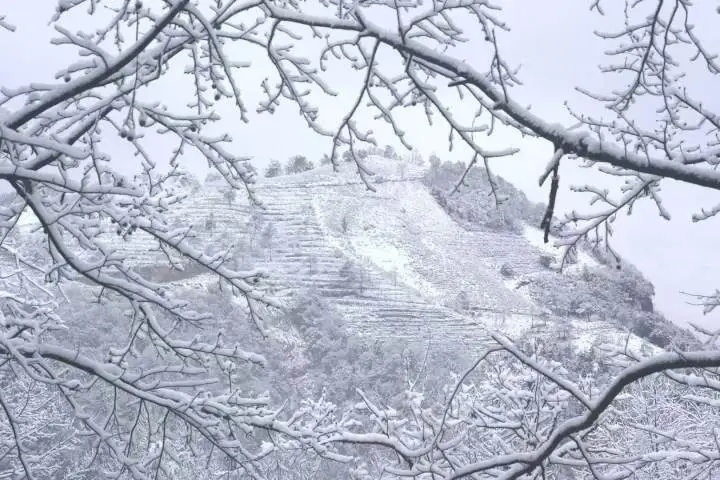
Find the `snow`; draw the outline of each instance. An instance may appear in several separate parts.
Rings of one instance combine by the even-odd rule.
[[[360,255],[368,261],[378,266],[385,271],[397,277],[398,281],[421,293],[424,297],[432,297],[437,296],[439,292],[434,288],[432,284],[424,280],[418,273],[413,270],[411,265],[412,260],[407,253],[392,245],[381,245],[365,237],[358,237],[352,240],[355,249]]]
[[[557,248],[552,236],[550,236],[550,241],[547,243],[544,242],[544,231],[533,226],[525,225],[523,235],[531,245],[541,251],[545,255],[551,256],[559,262],[563,253],[562,249]],[[592,267],[597,267],[601,265],[593,258],[585,252],[578,250],[577,255],[577,262],[571,268],[582,268],[583,266]]]
[[[43,150],[60,153],[74,159],[86,159],[90,154],[89,149],[82,149],[68,145],[64,143],[56,141],[46,137],[23,135],[5,127],[0,123],[0,137],[9,142],[31,146]]]
[[[191,248],[194,256],[209,258],[222,245],[235,244],[244,270],[252,271],[261,267],[271,275],[261,282],[279,305],[288,305],[307,292],[322,296],[339,311],[350,330],[365,336],[423,342],[430,336],[435,341],[461,342],[478,350],[490,342],[488,331],[500,331],[514,339],[556,334],[559,328],[566,328],[577,350],[585,351],[597,344],[597,336],[615,331],[620,342],[624,342],[626,334],[609,324],[575,319],[559,319],[548,316],[546,310],[516,289],[515,281],[502,277],[500,268],[508,263],[520,276],[538,271],[540,254],[557,256],[560,252],[542,241],[543,231],[528,226],[522,235],[478,230],[468,231],[447,215],[421,181],[424,167],[410,163],[399,169],[398,162],[372,156],[365,161],[374,174],[376,192],[369,191],[356,175],[354,164],[342,164],[338,174],[329,165],[299,174],[259,180],[254,190],[263,207],[254,207],[241,195],[229,204],[221,186],[206,185],[205,190],[170,210],[169,224],[195,225],[197,241],[208,247],[204,252]],[[135,265],[146,269],[157,264],[161,256],[153,250],[157,242],[139,232],[126,242],[118,242],[113,229],[108,229],[104,242],[133,259]],[[217,282],[211,274],[191,270],[173,273],[171,280],[204,289],[216,288]],[[352,282],[343,276],[343,267],[349,263],[360,267],[362,279]],[[292,344],[293,334],[268,324],[266,333]],[[259,242],[267,225],[272,225],[273,239],[259,251],[248,247]],[[23,229],[37,228],[31,213],[22,214]],[[594,260],[581,252],[579,264],[595,265]],[[212,217],[215,226],[208,232],[206,222]]]

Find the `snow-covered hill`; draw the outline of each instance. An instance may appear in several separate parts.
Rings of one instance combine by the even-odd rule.
[[[207,251],[233,246],[238,264],[268,271],[265,287],[288,306],[308,295],[320,296],[340,313],[350,331],[369,338],[460,343],[479,347],[488,341],[487,330],[498,330],[518,340],[529,335],[551,339],[561,335],[581,349],[609,336],[625,341],[628,334],[611,319],[595,316],[592,321],[581,315],[558,315],[538,300],[537,290],[522,288],[530,280],[548,274],[547,257],[554,253],[538,240],[539,232],[529,225],[521,232],[465,227],[447,213],[424,182],[425,167],[370,156],[366,165],[376,174],[371,177],[373,192],[347,164],[344,170],[334,173],[328,165],[305,173],[259,180],[254,190],[262,206],[253,205],[240,194],[230,200],[222,186],[206,183],[205,188],[169,212],[172,222],[192,226]],[[168,280],[186,282],[191,278],[211,280],[200,271],[189,269],[185,272],[164,272],[156,267],[161,258],[150,238],[138,234],[122,242],[110,229],[106,236],[107,246],[126,251],[135,264]],[[600,268],[592,258],[582,255],[576,269],[584,265]],[[32,221],[23,219],[22,231],[29,234],[35,227]]]

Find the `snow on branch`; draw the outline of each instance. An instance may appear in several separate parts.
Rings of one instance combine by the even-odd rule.
[[[274,113],[286,102],[296,109],[310,132],[328,139],[331,164],[346,149],[364,183],[372,190],[372,173],[359,155],[363,145],[376,145],[376,123],[367,125],[368,112],[410,148],[399,110],[421,108],[427,121],[448,128],[450,142],[461,141],[483,165],[517,154],[515,146],[490,150],[483,142],[501,127],[548,141],[555,152],[542,178],[553,177],[544,229],[570,250],[584,241],[608,248],[614,219],[640,201],[652,201],[661,217],[671,217],[660,192],[666,178],[720,191],[720,123],[711,106],[685,84],[688,51],[714,76],[720,75],[716,52],[691,26],[694,9],[686,2],[657,2],[648,17],[643,0],[625,8],[619,31],[599,34],[610,45],[611,63],[600,71],[628,76],[628,87],[605,94],[577,87],[608,114],[598,117],[567,107],[578,123],[574,129],[552,123],[515,99],[521,73],[503,53],[501,32],[512,34],[499,5],[487,0],[338,2],[206,1],[106,1],[99,16],[95,0],[59,0],[52,21],[58,36],[50,45],[75,49],[79,58],[55,73],[55,82],[0,87],[0,181],[14,192],[0,205],[0,381],[9,388],[0,397],[0,460],[14,456],[9,468],[22,476],[53,477],[52,463],[67,451],[89,451],[84,463],[136,478],[175,477],[173,471],[187,455],[253,478],[269,477],[262,461],[273,451],[301,451],[344,462],[353,460],[344,447],[361,444],[391,454],[377,462],[384,475],[447,478],[514,478],[548,468],[588,469],[594,477],[621,478],[651,462],[665,466],[717,457],[702,439],[644,424],[622,425],[623,395],[657,372],[680,387],[717,390],[718,352],[666,353],[625,368],[598,396],[502,338],[492,356],[506,359],[468,372],[448,390],[449,402],[428,408],[417,392],[409,392],[404,416],[363,392],[356,412],[340,412],[328,402],[306,402],[283,418],[264,395],[240,391],[253,374],[238,369],[266,366],[265,358],[216,332],[204,332],[212,315],[158,271],[180,276],[192,267],[231,288],[227,305],[243,299],[234,314],[266,331],[262,314],[281,305],[270,293],[263,270],[241,267],[232,249],[211,249],[193,226],[177,220],[191,189],[179,162],[193,154],[214,169],[233,191],[244,190],[253,204],[255,173],[240,143],[230,136],[226,105],[243,122]],[[599,209],[554,218],[560,160],[590,167],[622,183],[617,191],[592,184],[572,187]],[[676,448],[633,455],[593,449],[596,441],[606,446],[616,426],[670,439]],[[67,325],[84,316],[66,305],[79,295],[106,310],[89,320],[94,329],[113,331],[111,344],[65,347],[80,333]],[[252,109],[241,69],[249,67],[246,51],[260,53],[268,71]],[[342,94],[353,100],[337,125],[327,125],[318,98],[334,99]],[[352,93],[334,84],[335,67],[359,74],[360,86]],[[472,61],[456,56],[460,44],[472,41],[477,34],[478,58]],[[26,399],[44,399],[58,408],[46,425],[41,422],[42,405]],[[452,110],[454,95],[476,112],[469,120]],[[170,80],[183,104],[156,95]],[[81,32],[63,25],[71,13],[87,20]],[[696,298],[709,312],[720,303],[716,294]],[[712,221],[719,208],[700,209],[694,220]],[[717,406],[690,393],[682,397],[709,409]],[[16,29],[0,14],[3,40]],[[649,126],[638,118],[648,110],[658,113]],[[377,20],[382,13],[393,12],[391,28]],[[168,146],[169,158],[158,158],[155,145]],[[72,430],[75,420],[82,428],[63,440],[60,433]],[[608,6],[594,1],[592,8],[603,13]],[[152,268],[141,268],[142,258],[152,258]],[[43,455],[41,445],[57,446]]]

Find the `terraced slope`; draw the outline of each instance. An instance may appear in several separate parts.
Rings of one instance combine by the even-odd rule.
[[[325,297],[341,312],[350,329],[362,334],[385,338],[415,336],[451,339],[471,335],[473,326],[468,319],[450,309],[428,301],[411,287],[393,279],[374,264],[360,261],[343,249],[338,239],[327,234],[317,216],[315,201],[322,191],[332,187],[320,186],[290,187],[286,184],[265,186],[258,189],[258,195],[266,203],[261,215],[264,221],[274,224],[275,236],[284,240],[270,247],[268,258],[262,265],[273,273],[271,283],[277,295],[290,297],[309,292]]]
[[[458,343],[479,346],[487,341],[487,329],[497,329],[517,338],[549,321],[569,328],[581,340],[587,331],[571,320],[561,322],[543,315],[543,309],[515,290],[514,285],[499,273],[504,264],[523,275],[543,268],[538,261],[543,252],[522,235],[487,231],[467,231],[446,214],[421,181],[423,168],[411,165],[398,169],[397,164],[378,158],[368,160],[376,173],[373,192],[351,171],[333,173],[326,167],[301,174],[260,180],[255,193],[264,206],[254,206],[239,194],[237,200],[229,201],[217,187],[208,186],[205,191],[168,212],[172,223],[192,226],[200,242],[210,250],[232,245],[239,265],[262,268],[271,274],[266,284],[275,297],[290,304],[305,295],[318,295],[338,309],[351,332],[375,338]],[[108,247],[125,251],[136,265],[155,270],[161,256],[153,240],[139,233],[122,243],[112,231],[104,238]],[[199,270],[188,270],[170,278],[177,281],[203,273]],[[599,332],[609,327],[598,322],[592,326]]]
[[[355,256],[379,267],[402,282],[419,290],[425,299],[453,307],[460,301],[486,310],[507,313],[538,313],[533,304],[504,284],[499,272],[502,265],[508,263],[522,272],[541,267],[538,262],[540,252],[531,247],[522,236],[516,235],[466,231],[458,225],[439,207],[425,187],[418,182],[380,183],[376,193],[363,193],[361,186],[345,186],[332,189],[318,189],[313,196],[317,216],[321,219],[327,236],[332,238],[350,256]],[[458,300],[459,295],[467,300]]]

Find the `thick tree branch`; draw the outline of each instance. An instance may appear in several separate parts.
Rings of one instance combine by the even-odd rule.
[[[612,144],[594,139],[589,132],[570,132],[563,126],[550,123],[533,113],[510,98],[505,98],[501,90],[491,84],[486,76],[464,61],[453,57],[440,50],[433,50],[417,41],[401,38],[390,30],[375,25],[363,17],[361,12],[357,12],[358,20],[329,19],[301,14],[265,4],[273,17],[285,21],[315,27],[355,31],[364,36],[369,36],[394,49],[422,60],[445,70],[453,81],[464,78],[464,83],[475,86],[495,104],[494,108],[504,112],[511,118],[568,154],[638,172],[665,177],[688,183],[713,189],[720,190],[720,171],[694,166],[699,161],[714,163],[720,154],[720,148],[688,155],[681,158],[648,158],[622,149]]]

